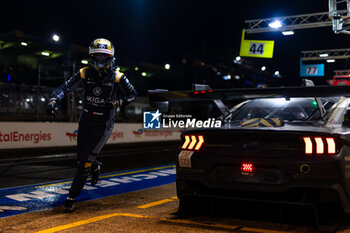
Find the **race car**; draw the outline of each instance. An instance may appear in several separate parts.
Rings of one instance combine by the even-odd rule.
[[[207,87],[201,90],[169,92],[163,91],[149,91],[149,98],[154,107],[162,106],[166,103],[174,101],[214,101],[222,111],[220,119],[222,123],[220,128],[196,128],[184,130],[181,136],[181,143],[178,154],[176,167],[177,175],[176,185],[178,198],[180,202],[180,213],[188,210],[196,198],[222,198],[243,201],[313,206],[316,208],[319,203],[340,203],[345,213],[350,213],[350,114],[349,106],[350,102],[350,88],[342,86],[337,87],[327,86],[314,87],[310,86],[296,87],[253,89],[212,90]],[[228,110],[224,102],[239,99],[245,100]]]

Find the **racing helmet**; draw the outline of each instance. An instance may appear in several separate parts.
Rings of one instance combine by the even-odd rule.
[[[98,38],[93,41],[89,47],[90,64],[94,69],[98,71],[110,69],[114,64],[114,47],[112,43],[109,40],[101,38]]]

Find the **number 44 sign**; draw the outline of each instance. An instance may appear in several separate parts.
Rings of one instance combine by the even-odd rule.
[[[245,40],[244,38],[245,34],[245,30],[243,29],[242,33],[242,37],[240,51],[240,56],[251,57],[269,58],[273,58],[274,41],[256,40]]]

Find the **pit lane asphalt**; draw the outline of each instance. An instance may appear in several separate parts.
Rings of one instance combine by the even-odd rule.
[[[18,151],[6,153],[0,153],[0,189],[5,188],[62,180],[74,177],[76,170],[76,159],[75,148],[68,150],[58,148],[57,152],[53,150],[42,152],[32,151]],[[132,144],[124,146],[110,147],[104,148],[101,154],[96,158],[103,163],[103,168],[102,172],[105,173],[121,171],[162,165],[175,163],[177,154],[178,142],[170,142],[139,144]]]
[[[12,233],[31,232],[49,233],[54,232],[264,232],[278,233],[283,232],[316,232],[312,227],[304,227],[261,221],[255,221],[236,218],[222,217],[213,215],[209,216],[202,216],[185,219],[177,218],[176,212],[178,208],[178,201],[176,198],[176,192],[175,183],[170,184],[148,189],[90,201],[81,202],[76,204],[76,211],[70,214],[64,213],[62,206],[48,210],[35,212],[13,216],[0,219],[0,232]],[[350,232],[346,230],[342,232]]]
[[[244,215],[242,208],[225,202],[221,203],[214,203],[216,210],[199,216],[186,219],[179,219],[176,214],[179,202],[176,198],[176,192],[175,183],[144,190],[93,200],[76,203],[77,210],[70,214],[63,213],[63,207],[61,206],[47,210],[28,213],[7,217],[0,219],[0,233],[15,232],[137,232],[274,232],[316,232],[315,228],[309,224],[280,223],[274,219],[276,213],[271,216],[270,210],[263,210],[258,213],[253,206],[245,209]],[[73,161],[50,161],[37,163],[9,166],[1,171],[0,184],[5,187],[9,187],[55,181],[73,177],[75,170],[75,165]],[[105,156],[101,160],[106,164],[104,172],[112,172],[174,163],[176,158],[176,150],[146,153],[142,152],[132,155]],[[339,232],[350,232],[350,220],[337,225]],[[230,208],[235,211],[235,215],[221,214],[225,212],[230,212]]]

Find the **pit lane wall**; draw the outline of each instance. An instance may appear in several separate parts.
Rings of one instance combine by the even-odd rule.
[[[0,149],[13,149],[30,148],[75,146],[77,142],[78,123],[27,122],[0,122]],[[113,131],[107,143],[108,144],[124,143],[147,142],[163,141],[180,140],[180,131],[162,130],[163,129],[155,130],[148,130],[142,129],[142,123],[117,123],[114,127]]]

